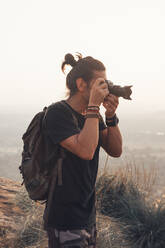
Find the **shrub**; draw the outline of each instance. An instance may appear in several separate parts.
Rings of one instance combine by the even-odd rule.
[[[131,173],[123,173],[122,168],[113,175],[109,175],[105,172],[98,178],[96,186],[97,192],[97,201],[98,211],[102,214],[112,218],[119,224],[124,237],[130,247],[139,248],[161,248],[165,247],[165,206],[162,201],[156,208],[154,202],[146,200],[150,192],[155,181],[155,176],[150,173],[146,173],[143,177],[144,183],[148,182],[145,185],[141,179],[141,174],[134,169],[135,175],[133,175],[132,171],[134,170],[131,169]]]

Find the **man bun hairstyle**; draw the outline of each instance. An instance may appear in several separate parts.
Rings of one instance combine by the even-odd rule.
[[[69,91],[67,95],[71,96],[70,97],[74,95],[77,91],[76,79],[81,78],[89,85],[90,80],[93,78],[94,72],[95,71],[104,71],[105,69],[105,67],[102,62],[93,58],[94,57],[88,56],[83,58],[82,55],[83,54],[77,53],[76,56],[78,59],[79,60],[75,60],[74,56],[71,54],[69,53],[65,55],[64,61],[61,66],[62,71],[64,72],[65,68],[65,65],[69,65],[73,67],[67,75],[66,80],[66,84],[67,88]]]
[[[65,55],[64,62],[62,64],[61,68],[64,73],[65,65],[71,65],[73,68],[77,63],[77,62],[72,54],[69,53]],[[77,59],[80,59],[82,58],[82,55],[78,53],[77,54],[76,56],[79,58]]]

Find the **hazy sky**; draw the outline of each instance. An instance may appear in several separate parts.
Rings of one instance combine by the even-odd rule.
[[[129,84],[133,84],[133,90],[132,101],[121,100],[119,110],[123,112],[140,112],[161,110],[165,110],[165,0],[155,0],[82,0],[54,1],[48,0],[1,0],[0,5],[0,102],[1,107],[6,106],[22,106],[26,105],[29,109],[33,106],[37,106],[42,107],[64,97],[65,93],[65,77],[62,73],[60,67],[66,53],[71,52],[71,53],[80,52],[85,56],[89,55],[102,61],[106,65],[108,78],[112,80],[114,83],[124,85]]]

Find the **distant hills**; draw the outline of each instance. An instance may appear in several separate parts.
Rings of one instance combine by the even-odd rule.
[[[126,115],[122,113],[118,114],[120,120],[119,125],[123,138],[123,145],[124,147],[122,157],[117,159],[109,158],[112,164],[123,164],[123,160],[124,161],[134,154],[138,155],[135,160],[142,161],[143,155],[148,153],[148,159],[146,163],[148,164],[153,161],[152,152],[156,158],[163,157],[160,162],[161,166],[165,163],[165,151],[164,153],[165,145],[165,111],[159,111],[155,113],[139,114],[134,113]],[[22,146],[22,136],[31,120],[36,113],[42,109],[36,109],[36,108],[23,111],[19,109],[10,109],[0,108],[1,112],[0,131],[0,176],[5,176],[17,180],[21,180],[18,169],[19,163],[20,165]],[[105,152],[101,151],[100,157],[105,163]],[[150,151],[149,153],[146,151]]]

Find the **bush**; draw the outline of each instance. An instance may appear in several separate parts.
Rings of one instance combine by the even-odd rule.
[[[123,236],[127,242],[130,247],[139,248],[161,248],[165,247],[165,206],[162,201],[156,208],[154,202],[146,200],[147,197],[151,191],[153,184],[155,181],[155,176],[150,173],[143,175],[144,185],[142,181],[139,181],[141,173],[137,172],[137,170],[134,170],[136,174],[135,175],[127,173],[124,174],[122,168],[112,176],[107,173],[102,174],[98,179],[96,186],[97,192],[97,201],[98,211],[102,214],[114,219],[120,226]],[[133,170],[131,167],[131,173]]]
[[[124,167],[110,173],[105,170],[103,170],[97,180],[96,186],[97,204],[97,225],[98,229],[97,248],[103,248],[107,247],[112,248],[126,247],[122,243],[123,237],[127,246],[137,248],[161,248],[165,247],[165,208],[163,202],[156,205],[154,201],[148,200],[151,196],[152,188],[156,180],[156,170],[152,168],[150,171],[146,171],[143,167],[138,167],[128,164]],[[21,190],[16,197],[16,201],[17,203],[25,213],[25,218],[23,228],[16,234],[15,247],[22,248],[29,247],[33,248],[42,247],[43,242],[47,244],[47,237],[42,227],[43,226],[42,222],[43,208],[30,200],[25,190]],[[113,222],[117,223],[116,227],[112,224]],[[113,239],[118,239],[118,245],[117,242]],[[113,229],[114,227],[119,229]]]

